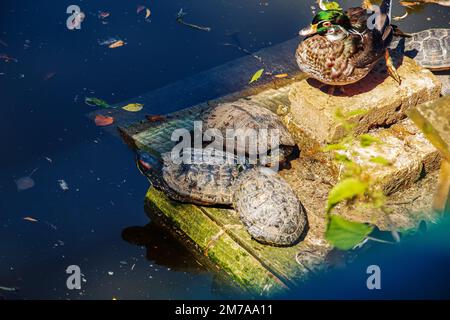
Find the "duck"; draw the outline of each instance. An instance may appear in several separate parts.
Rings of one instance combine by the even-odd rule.
[[[401,80],[390,56],[388,48],[395,32],[395,26],[391,25],[391,0],[383,0],[380,7],[373,6],[369,0],[364,0],[362,6],[350,8],[345,11],[335,2],[324,3],[320,0],[319,5],[321,10],[314,16],[311,25],[301,30],[299,34],[305,37],[298,47],[295,54],[296,60],[301,71],[324,84],[339,87],[355,83],[364,79],[381,59],[385,59],[388,72],[400,85]],[[370,9],[375,10],[371,13]]]

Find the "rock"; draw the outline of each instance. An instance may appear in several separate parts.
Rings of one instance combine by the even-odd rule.
[[[371,176],[382,189],[385,194],[391,194],[396,191],[408,188],[422,176],[438,169],[440,165],[440,155],[438,151],[425,137],[414,124],[411,120],[406,119],[386,129],[377,129],[369,132],[370,136],[379,141],[367,147],[362,146],[359,139],[355,139],[348,147],[346,151],[335,151],[338,153],[344,154],[351,160],[362,167],[365,173]],[[333,161],[332,165],[338,168],[340,163]],[[385,164],[379,162],[388,162]]]
[[[408,115],[425,134],[430,141],[450,160],[450,96],[445,96],[437,100],[423,104],[409,111]]]
[[[374,71],[363,80],[353,85],[345,86],[345,95],[331,95],[322,91],[313,80],[305,80],[294,84],[289,95],[290,104],[290,110],[282,117],[285,124],[297,140],[301,149],[313,148],[337,141],[346,134],[341,121],[336,118],[336,111],[340,110],[347,121],[355,125],[355,134],[365,133],[374,128],[389,126],[406,117],[405,112],[412,107],[439,97],[441,90],[441,82],[429,71],[419,66],[412,60],[405,57],[398,71],[403,83],[399,86],[391,77],[387,77],[382,62],[377,66]],[[362,110],[366,114],[361,114]]]
[[[450,95],[450,74],[441,74],[440,73],[436,74],[436,76],[441,82],[442,84],[441,96]]]

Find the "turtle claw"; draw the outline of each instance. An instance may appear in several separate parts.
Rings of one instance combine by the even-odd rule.
[[[392,58],[389,53],[389,51],[390,50],[386,49],[385,54],[385,58],[386,62],[387,70],[390,76],[391,76],[400,86],[402,82],[401,78],[398,73],[396,68],[394,65]]]

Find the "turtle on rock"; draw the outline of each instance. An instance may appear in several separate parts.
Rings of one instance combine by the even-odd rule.
[[[187,148],[183,150],[183,159],[174,159],[170,152],[163,154],[163,164],[144,152],[139,152],[137,156],[138,167],[141,171],[150,181],[154,187],[168,195],[172,200],[200,205],[221,205],[235,208],[248,232],[256,240],[265,244],[277,246],[287,246],[295,244],[300,238],[306,227],[306,214],[300,202],[289,185],[277,174],[271,169],[264,167],[255,167],[239,160],[234,154],[213,150]]]
[[[256,156],[260,156],[263,150],[269,155],[276,147],[279,153],[277,160],[284,161],[288,155],[292,153],[296,145],[290,133],[282,123],[277,115],[266,108],[257,105],[250,100],[241,99],[236,101],[227,103],[222,103],[210,109],[202,116],[203,126],[204,133],[215,129],[220,135],[220,140],[215,136],[214,143],[214,148],[221,150],[231,144],[235,150],[226,150],[240,155],[244,154],[249,156],[256,151]],[[272,133],[279,137],[278,141],[272,139]],[[262,139],[262,135],[266,131],[268,135],[266,139]],[[239,139],[244,139],[240,144]],[[254,143],[254,148],[249,147]],[[234,142],[237,137],[237,143]],[[230,132],[235,133],[230,135]]]

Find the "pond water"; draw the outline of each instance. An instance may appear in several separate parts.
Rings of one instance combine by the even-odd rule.
[[[84,96],[95,96],[113,104],[161,87],[240,57],[246,54],[222,43],[234,43],[253,52],[295,37],[299,29],[310,22],[312,1],[272,0],[227,0],[99,1],[2,0],[0,4],[0,53],[14,59],[0,59],[0,130],[2,155],[0,159],[0,287],[19,288],[15,291],[0,290],[0,298],[41,299],[185,299],[222,297],[222,286],[209,271],[204,269],[185,248],[152,223],[143,208],[143,200],[149,184],[135,166],[132,154],[119,139],[98,128],[85,115],[95,109],[84,104]],[[449,8],[432,5],[397,24],[406,32],[449,26]],[[77,4],[86,15],[80,30],[70,31],[66,28],[66,7]],[[82,290],[67,290],[65,269],[70,265],[78,265],[83,275]],[[177,23],[174,18],[181,7],[188,13],[187,21],[212,28],[211,33],[195,30]],[[98,43],[111,37],[124,40],[126,44],[122,48],[110,49]],[[19,191],[15,182],[22,177],[30,177],[35,185],[26,190]],[[144,3],[152,11],[149,20],[144,18],[145,10],[137,15],[136,8]],[[358,5],[359,1],[341,1],[343,6]],[[151,111],[155,114],[164,114],[166,110],[162,107]],[[110,16],[104,19],[98,17],[99,12],[109,12]],[[68,190],[62,190],[60,180],[67,183]],[[397,5],[394,13],[402,15],[403,10]]]

